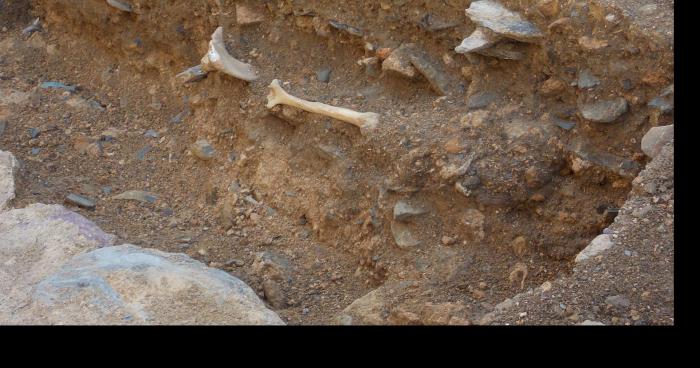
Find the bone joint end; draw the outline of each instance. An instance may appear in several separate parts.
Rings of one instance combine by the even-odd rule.
[[[258,78],[252,65],[240,61],[231,56],[226,49],[223,36],[223,28],[219,26],[212,35],[209,45],[209,50],[201,60],[202,69],[206,71],[212,71],[217,70],[234,77],[240,79],[247,81],[251,81]]]

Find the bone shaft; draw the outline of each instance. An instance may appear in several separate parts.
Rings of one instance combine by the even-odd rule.
[[[348,109],[330,106],[319,102],[312,102],[301,99],[284,92],[287,100],[285,103],[292,106],[314,113],[325,115],[336,119],[350,123],[359,127],[363,127],[361,121],[364,114]]]

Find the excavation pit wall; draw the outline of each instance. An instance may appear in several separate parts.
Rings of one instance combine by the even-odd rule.
[[[429,302],[455,302],[470,306],[464,318],[473,321],[503,299],[569,272],[574,256],[613,221],[616,209],[622,207],[635,175],[647,162],[640,149],[641,138],[650,127],[671,122],[674,116],[657,112],[646,104],[673,83],[672,45],[639,32],[617,9],[602,7],[596,2],[556,2],[556,10],[546,14],[532,1],[503,1],[504,5],[534,23],[545,35],[540,43],[514,45],[525,55],[522,61],[507,61],[485,56],[456,54],[452,49],[476,28],[463,14],[470,1],[428,2],[417,1],[345,2],[342,7],[328,1],[207,2],[173,1],[168,3],[131,0],[133,13],[122,12],[99,0],[67,1],[33,1],[33,13],[44,21],[45,32],[33,34],[27,42],[49,41],[59,51],[46,55],[47,66],[69,63],[86,73],[71,80],[107,109],[96,119],[106,119],[116,128],[166,129],[171,136],[149,154],[163,159],[142,163],[155,166],[174,161],[167,173],[155,169],[145,181],[177,211],[190,212],[189,227],[214,227],[222,240],[209,240],[211,248],[232,247],[251,235],[250,213],[238,211],[242,203],[259,202],[254,212],[279,222],[254,238],[268,248],[315,245],[297,251],[338,253],[360,280],[335,283],[336,292],[360,296],[383,284],[410,280],[415,286],[396,298]],[[409,41],[421,48],[449,81],[449,94],[442,99],[422,76],[410,80],[387,72],[367,70],[356,61],[376,55],[365,46],[396,48]],[[291,83],[284,88],[297,97],[382,114],[379,129],[365,137],[352,125],[292,109],[266,110],[264,101],[272,78]],[[183,85],[174,76],[199,62],[207,50],[210,34],[222,25],[230,54],[257,67],[259,79],[248,83],[214,72],[201,82]],[[630,110],[611,124],[587,122],[578,110],[581,104],[624,96]],[[187,151],[197,139],[207,139],[218,153],[211,161],[199,161]],[[241,26],[236,21],[236,4],[245,4],[264,18],[260,23]],[[404,221],[394,220],[394,206],[401,200],[426,211]],[[600,81],[589,90],[572,86],[584,70]],[[325,26],[330,19],[361,29],[363,37]],[[145,221],[122,233],[158,234],[158,228]],[[396,245],[395,234],[406,234],[420,244],[403,248]],[[581,38],[607,41],[607,46],[591,50]],[[463,175],[449,175],[472,157],[474,162]],[[317,70],[331,68],[329,83],[318,81]],[[71,118],[92,122],[95,117],[75,113]],[[484,107],[471,108],[479,98],[492,101]],[[138,212],[131,208],[119,208],[126,217]],[[119,168],[99,169],[109,176],[119,172]],[[573,129],[563,129],[561,121],[574,124]],[[331,316],[322,316],[316,322],[331,322]],[[436,30],[435,24],[449,24],[448,29]],[[607,14],[614,14],[618,22],[606,21]]]

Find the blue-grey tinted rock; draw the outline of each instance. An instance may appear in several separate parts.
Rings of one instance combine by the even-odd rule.
[[[674,106],[674,103],[672,99],[661,97],[657,97],[653,99],[648,103],[649,107],[658,109],[661,113],[667,113],[673,110]]]
[[[155,138],[159,137],[159,134],[155,130],[149,129],[144,134],[145,137],[151,138]]]
[[[76,92],[76,87],[64,84],[64,83],[52,81],[47,81],[40,84],[41,88],[46,89],[62,89],[66,91],[72,92]]]
[[[600,84],[600,80],[596,77],[588,70],[583,70],[578,74],[577,85],[578,87],[584,89],[592,88]]]
[[[216,155],[216,150],[212,147],[208,141],[204,139],[200,139],[191,145],[191,150],[194,155],[199,158],[203,160],[211,160]]]
[[[132,12],[132,6],[126,2],[121,0],[107,0],[107,3],[111,6],[119,10],[126,12]]]
[[[0,212],[0,276],[0,325],[30,323],[19,318],[18,313],[29,304],[31,295],[36,284],[57,270],[67,261],[76,255],[100,247],[110,246],[114,243],[115,237],[105,233],[91,221],[59,205],[32,204],[24,208]],[[4,188],[0,184],[0,192]]]
[[[625,79],[621,81],[622,87],[625,91],[629,91],[633,89],[633,85],[631,80],[629,79]]]
[[[335,20],[330,20],[329,23],[331,26],[337,29],[348,33],[349,34],[356,36],[361,37],[364,35],[363,31],[356,27],[342,23],[339,22]]]
[[[474,23],[487,28],[503,36],[524,42],[535,42],[543,37],[543,33],[533,24],[523,18],[520,14],[510,11],[498,2],[490,0],[471,1],[470,7],[466,10],[466,14]]]
[[[101,188],[101,191],[105,194],[111,194],[112,192],[112,188],[109,186],[105,186]]]
[[[641,169],[640,165],[635,161],[623,158],[615,155],[595,148],[581,139],[574,139],[566,146],[566,150],[574,153],[582,159],[590,162],[594,164],[608,169],[623,176],[633,178],[638,174]]]
[[[30,128],[29,131],[29,135],[31,139],[33,139],[39,136],[40,132],[41,131],[37,128]]]
[[[114,199],[129,200],[134,200],[139,201],[145,203],[153,203],[157,200],[158,196],[153,193],[139,190],[130,190],[117,195],[110,198]]]
[[[165,217],[169,217],[173,215],[174,213],[174,211],[170,208],[164,208],[161,212],[161,214]]]
[[[487,91],[481,91],[483,92],[478,92],[474,94],[469,98],[468,105],[468,109],[478,109],[486,107],[497,99],[498,95],[495,93]]]
[[[5,129],[6,129],[7,123],[5,120],[0,120],[0,137],[3,134]]]
[[[612,100],[604,100],[586,104],[580,107],[580,110],[584,118],[593,122],[606,123],[610,123],[615,121],[628,111],[628,103],[624,98],[620,97]]]
[[[150,152],[152,149],[152,147],[148,145],[144,147],[137,152],[136,157],[139,161],[143,161],[145,158],[146,154]]]
[[[95,209],[96,203],[93,199],[83,196],[75,194],[69,194],[66,198],[66,202],[84,208],[88,209],[93,210]]]
[[[38,155],[42,150],[41,148],[32,148],[31,150],[31,154],[34,155]]]
[[[495,57],[500,59],[511,60],[517,60],[515,61],[524,60],[525,54],[517,49],[519,46],[518,44],[511,42],[500,42],[495,45],[489,48],[484,49],[476,51],[478,53],[487,56]]]
[[[330,77],[331,69],[327,67],[324,67],[317,72],[317,79],[321,82],[328,83],[330,79]]]
[[[283,325],[282,320],[272,311],[268,310],[252,289],[240,280],[220,270],[208,267],[182,253],[173,254],[126,244],[118,246],[102,248],[74,257],[59,270],[38,283],[31,296],[31,304],[23,313],[37,324],[160,324]]]
[[[577,123],[554,117],[556,118],[552,119],[555,124],[561,128],[566,130],[570,130],[574,128],[576,124]]]

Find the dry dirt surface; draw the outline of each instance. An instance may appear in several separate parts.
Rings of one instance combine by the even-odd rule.
[[[288,324],[579,324],[587,320],[607,324],[673,324],[673,143],[653,161],[642,149],[642,139],[652,127],[673,125],[673,1],[457,0],[289,1],[204,0],[198,1],[0,0],[0,150],[12,152],[20,163],[13,208],[38,203],[67,205],[125,243],[187,255],[243,280]],[[273,78],[295,97],[380,115],[376,129],[361,130],[345,122],[288,106],[265,107]],[[257,79],[245,81],[215,70],[188,84],[176,75],[201,63],[216,28],[222,27],[226,52],[255,69]],[[612,234],[613,248],[580,264],[573,259],[600,234]],[[463,55],[454,49],[475,31],[483,31],[490,43]],[[508,9],[494,19],[479,19],[483,7]],[[642,189],[646,181],[657,183],[653,193]]]

